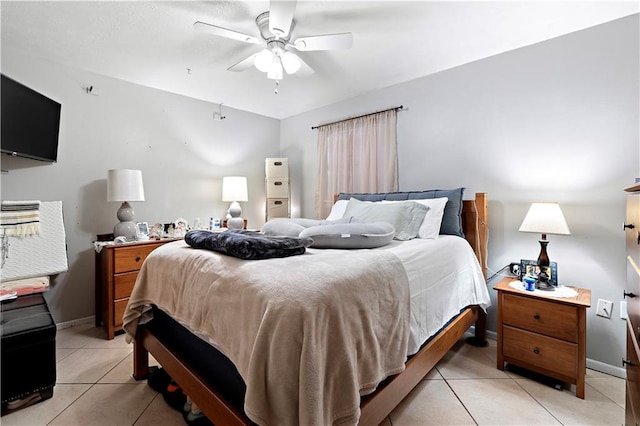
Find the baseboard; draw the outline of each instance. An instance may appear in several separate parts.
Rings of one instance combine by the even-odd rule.
[[[493,340],[497,340],[497,333],[493,331],[489,330],[485,331],[487,338]],[[471,326],[467,331],[464,336],[471,337],[475,335],[475,326]]]
[[[94,323],[95,321],[95,316],[89,316],[91,317],[87,317],[74,320],[60,323],[56,324],[56,330],[60,330],[76,326],[83,325],[90,323]]]
[[[624,368],[611,365],[587,358],[586,363],[587,368],[594,370],[617,377],[624,379],[626,379],[626,371]]]

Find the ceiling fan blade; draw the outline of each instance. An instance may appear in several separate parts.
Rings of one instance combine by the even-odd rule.
[[[301,64],[300,68],[296,73],[296,75],[303,76],[308,76],[314,74],[315,71],[305,62],[298,56],[298,58]]]
[[[259,54],[258,53],[254,53],[248,57],[229,67],[227,70],[235,72],[239,72],[244,71],[254,66],[255,57]]]
[[[293,17],[297,2],[296,0],[270,0],[269,17],[269,31],[273,34],[281,38],[288,36],[291,28]]]
[[[258,44],[262,42],[258,37],[252,36],[239,32],[225,28],[202,22],[198,21],[193,24],[194,29],[201,32],[223,37],[231,39],[237,40],[253,44]]]
[[[335,49],[348,49],[352,47],[353,41],[353,37],[351,33],[339,33],[340,34],[317,35],[319,36],[302,37],[295,40],[291,45],[295,48],[300,51],[334,50]]]

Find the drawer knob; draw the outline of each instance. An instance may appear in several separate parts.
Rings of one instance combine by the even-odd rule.
[[[626,229],[633,229],[635,228],[634,224],[628,224],[623,222],[623,230]]]
[[[534,314],[533,318],[537,320],[541,319],[540,318],[540,315],[536,313],[537,314]]]
[[[623,290],[623,299],[627,297],[631,298],[635,298],[637,296],[632,292],[627,293],[627,292]]]
[[[541,353],[540,352],[539,348],[534,348],[533,352],[537,355]]]
[[[141,259],[140,255],[139,257],[138,255],[135,259],[136,262],[139,262]]]
[[[634,363],[630,361],[623,359],[622,361],[622,365],[623,367],[627,366],[627,365],[631,367],[634,366]]]

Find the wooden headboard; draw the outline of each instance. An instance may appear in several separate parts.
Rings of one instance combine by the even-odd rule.
[[[475,253],[486,280],[487,274],[487,258],[488,236],[488,204],[487,193],[481,192],[475,194],[475,199],[471,200],[463,200],[462,223],[463,230],[466,239],[470,244]],[[339,194],[334,194],[334,203],[338,200]]]
[[[475,193],[475,200],[463,200],[463,208],[462,215],[463,229],[465,237],[470,244],[474,251],[482,269],[484,275],[486,280],[487,274],[487,258],[488,236],[488,201],[486,193]]]

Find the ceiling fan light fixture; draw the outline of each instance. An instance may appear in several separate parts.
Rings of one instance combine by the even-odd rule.
[[[256,55],[254,62],[255,67],[262,72],[268,72],[271,68],[274,58],[272,51],[266,48]]]
[[[294,74],[299,70],[301,66],[301,62],[298,57],[298,56],[291,52],[287,51],[282,55],[282,65],[287,74]]]
[[[283,75],[283,68],[281,60],[279,56],[275,55],[274,55],[272,64],[267,72],[267,76],[269,79],[280,80],[282,79]]]

